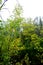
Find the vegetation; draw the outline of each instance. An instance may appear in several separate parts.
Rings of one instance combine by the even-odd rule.
[[[34,20],[30,19],[27,20],[21,16],[22,8],[19,4],[18,6],[16,6],[13,13],[16,15],[12,16],[15,18],[13,19],[11,18],[6,21],[6,24],[4,24],[4,23],[1,19],[0,22],[0,65],[43,65],[43,22],[40,17],[39,25],[38,22],[36,25],[36,22]]]

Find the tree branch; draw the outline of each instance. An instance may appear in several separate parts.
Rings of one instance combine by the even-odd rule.
[[[0,10],[1,10],[7,0],[5,0],[3,4],[0,6]]]

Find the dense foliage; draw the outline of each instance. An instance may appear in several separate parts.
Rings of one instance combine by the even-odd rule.
[[[43,65],[43,20],[42,22],[41,17],[39,23],[36,23],[34,20],[30,19],[26,20],[25,18],[21,17],[21,15],[22,9],[20,5],[18,7],[17,5],[17,9],[15,6],[15,13],[14,11],[15,15],[13,20],[12,18],[7,20],[6,24],[2,23],[4,22],[0,20],[0,65]]]

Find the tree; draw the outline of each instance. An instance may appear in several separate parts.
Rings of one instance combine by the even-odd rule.
[[[4,23],[0,22],[0,65],[38,65],[42,63],[43,65],[43,29],[40,29],[40,25],[37,26],[37,25],[32,22],[36,22],[32,20],[31,19],[27,20],[21,16],[22,9],[21,6],[16,6],[14,12],[13,11],[14,15],[14,18],[13,19],[11,18],[7,20],[6,24],[2,24]],[[41,22],[41,26],[42,28],[42,24]]]

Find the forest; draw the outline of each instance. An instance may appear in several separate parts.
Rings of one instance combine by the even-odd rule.
[[[35,19],[34,20],[30,18],[27,18],[27,19],[22,16],[22,12],[23,12],[21,5],[16,5],[14,10],[13,13],[14,14],[12,18],[12,15],[11,17],[6,20],[8,21],[2,21],[4,20],[0,19],[0,65],[43,65],[43,21],[40,16],[39,18],[39,22],[37,19],[37,23]],[[3,6],[4,5],[0,6],[0,10],[1,11]],[[0,1],[0,5],[1,5],[2,1],[1,3],[1,0]],[[6,1],[8,0],[4,0]]]

